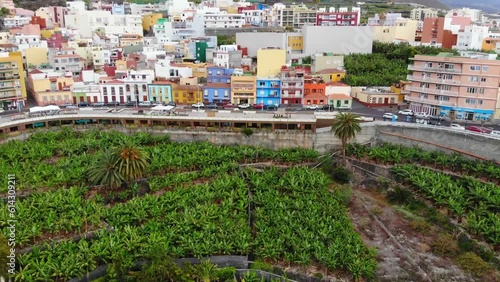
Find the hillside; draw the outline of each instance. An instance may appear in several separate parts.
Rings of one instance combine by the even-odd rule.
[[[447,9],[449,8],[438,0],[397,0],[396,3],[413,3],[423,5],[427,7],[441,9]]]

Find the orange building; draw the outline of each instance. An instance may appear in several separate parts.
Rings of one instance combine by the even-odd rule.
[[[33,16],[31,21],[30,23],[34,25],[39,25],[40,27],[40,29],[46,29],[47,27],[45,18],[44,18],[37,16]]]
[[[425,44],[436,45],[441,44],[442,48],[446,48],[451,49],[457,42],[457,34],[453,34],[451,30],[444,30],[445,17],[440,17],[438,18],[426,18],[423,25],[422,36],[421,42]]]
[[[326,90],[326,85],[321,78],[315,77],[309,75],[305,77],[304,86],[304,97],[303,101],[304,105],[326,105],[327,98],[325,94]]]

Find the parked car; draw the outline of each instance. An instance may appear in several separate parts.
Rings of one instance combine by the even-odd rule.
[[[491,131],[490,134],[496,137],[500,137],[500,131],[493,130],[495,131]]]
[[[413,115],[417,118],[430,118],[430,115],[424,112],[418,112]]]
[[[467,130],[475,132],[490,134],[491,130],[486,128],[483,128],[479,126],[469,126],[465,129]]]
[[[217,107],[217,104],[213,103],[211,103],[207,105],[207,108],[210,109],[217,109],[218,105]]]
[[[129,101],[125,103],[125,106],[128,107],[132,107],[136,106],[137,103],[134,101]]]
[[[465,130],[465,127],[464,127],[460,125],[455,123],[451,123],[453,124],[450,124],[450,128],[460,130]]]
[[[104,107],[105,105],[105,103],[103,102],[97,102],[92,105],[94,107]]]
[[[442,121],[445,120],[444,116],[440,116],[432,115],[434,116],[430,116],[429,119],[438,121]]]
[[[105,105],[110,106],[118,106],[121,104],[117,101],[110,101]]]
[[[246,103],[242,103],[244,104],[240,104],[239,103],[238,108],[243,109],[249,109],[250,107],[250,105]]]
[[[271,105],[266,105],[265,104],[264,109],[269,110],[274,110],[278,109],[278,106],[275,104],[269,104]]]
[[[385,113],[383,116],[384,119],[388,119],[392,120],[393,118],[397,120],[398,118],[398,116],[392,113]]]
[[[232,109],[236,107],[232,104],[226,104],[222,106],[224,107],[222,108],[227,109]]]
[[[176,104],[175,102],[170,102],[165,105],[170,106],[174,106],[175,108]]]
[[[78,107],[87,107],[91,105],[87,102],[80,102],[78,105]]]
[[[79,107],[72,105],[70,106],[64,107],[67,109],[76,109]]]
[[[200,102],[196,103],[191,105],[192,108],[199,108],[197,109],[203,108],[205,107],[204,103]]]
[[[265,107],[266,106],[262,103],[258,103],[260,104],[254,104],[253,107],[255,109],[264,109]]]
[[[404,109],[406,110],[402,110],[398,112],[398,114],[407,116],[411,116],[415,114],[412,110],[408,109]]]
[[[149,107],[153,106],[153,103],[150,101],[143,101],[139,103],[138,106],[141,107]]]
[[[60,108],[66,108],[74,105],[71,103],[66,103],[61,105],[60,104]]]
[[[319,106],[317,105],[307,105],[306,108],[308,110],[318,110],[319,108]]]

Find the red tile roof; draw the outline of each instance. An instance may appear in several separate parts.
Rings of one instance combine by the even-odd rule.
[[[320,71],[316,72],[319,74],[323,74],[338,73],[345,73],[345,70],[340,69],[336,68],[331,68],[329,69],[324,69]]]
[[[304,96],[304,98],[309,99],[326,99],[326,95],[318,93],[310,93],[312,94],[308,94]]]
[[[343,87],[348,86],[350,85],[340,82],[330,82],[325,84],[328,86],[341,86]]]
[[[345,94],[333,93],[335,94],[331,94],[327,96],[329,98],[327,99],[336,100],[352,100],[352,97],[349,96]]]
[[[42,74],[45,73],[37,69],[35,69],[31,71],[30,70],[29,74]]]

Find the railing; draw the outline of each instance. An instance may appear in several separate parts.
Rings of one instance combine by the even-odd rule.
[[[407,76],[407,80],[414,81],[418,81],[434,83],[441,84],[445,84],[460,85],[461,83],[461,82],[457,80],[444,79],[432,78],[419,76],[409,75]]]
[[[438,95],[444,95],[449,96],[458,97],[458,91],[441,90],[435,89],[426,88],[420,87],[406,86],[406,90],[409,91],[411,91],[423,93],[428,93]]]
[[[454,69],[444,68],[434,67],[416,66],[412,64],[408,66],[408,70],[415,71],[432,71],[444,73],[453,73],[460,74],[462,70],[458,69]]]
[[[456,106],[456,103],[451,103],[453,102],[439,100],[431,99],[427,99],[419,97],[414,97],[406,95],[405,98],[406,101],[415,102],[419,103],[435,105],[452,106]]]

